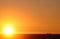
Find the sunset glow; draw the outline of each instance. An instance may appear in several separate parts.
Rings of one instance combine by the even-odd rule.
[[[60,0],[56,1],[58,0],[45,0],[47,1],[43,0],[1,0],[0,3],[0,30],[2,34],[6,34],[8,35],[18,33],[20,34],[23,33],[21,34],[26,33],[33,34],[34,33],[39,34],[37,33],[41,34],[41,32],[44,33],[51,33],[49,32],[54,33],[60,34]],[[2,32],[3,30],[3,33]]]

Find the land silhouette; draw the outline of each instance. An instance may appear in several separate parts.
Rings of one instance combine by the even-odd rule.
[[[8,38],[6,36],[6,38],[1,35],[0,34],[0,39],[4,39],[2,38],[6,39],[60,39],[60,34],[54,34],[48,33],[50,34],[16,34],[12,37],[8,37]]]

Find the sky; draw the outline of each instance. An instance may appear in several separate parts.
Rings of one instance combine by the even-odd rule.
[[[56,34],[60,33],[60,0],[0,0],[0,32],[3,30],[1,29],[7,25],[10,25],[15,29],[17,33],[31,33],[29,34],[36,33],[58,33]]]

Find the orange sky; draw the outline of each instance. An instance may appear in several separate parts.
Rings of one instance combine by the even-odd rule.
[[[51,1],[47,0],[46,1],[44,0],[19,0],[21,1],[17,0],[0,0],[0,19],[1,23],[0,21],[1,27],[0,28],[7,24],[9,24],[13,25],[16,30],[19,34],[20,32],[29,33],[42,33],[40,32],[44,33],[51,32],[57,33],[60,33],[60,10],[59,12],[60,8],[60,5],[59,0],[49,0]],[[0,29],[0,31],[1,31],[1,30]]]

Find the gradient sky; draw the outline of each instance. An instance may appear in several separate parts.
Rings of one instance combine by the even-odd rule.
[[[45,33],[49,32],[48,33],[50,32],[55,33],[60,33],[60,0],[0,0],[0,26],[1,24],[0,29],[4,26],[4,25],[9,24],[11,25],[14,24],[14,28],[16,29],[16,32],[21,33],[19,32],[30,33],[42,33],[40,32]],[[2,30],[0,30],[0,31],[1,31]]]

